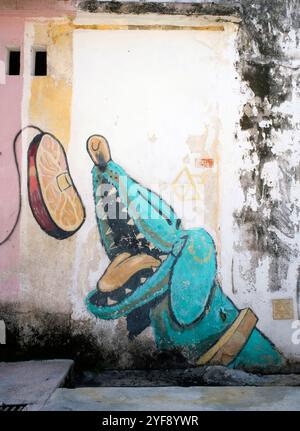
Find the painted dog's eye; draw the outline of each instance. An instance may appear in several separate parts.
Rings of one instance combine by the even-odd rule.
[[[223,322],[227,319],[227,316],[225,312],[221,309],[220,312],[220,316]]]

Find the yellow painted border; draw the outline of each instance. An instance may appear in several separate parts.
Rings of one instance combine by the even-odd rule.
[[[195,26],[190,26],[168,25],[135,25],[129,24],[131,25],[116,25],[118,24],[101,25],[93,24],[95,25],[83,24],[74,24],[74,29],[95,30],[166,30],[171,31],[177,30],[212,31],[224,31],[224,25],[217,25]]]

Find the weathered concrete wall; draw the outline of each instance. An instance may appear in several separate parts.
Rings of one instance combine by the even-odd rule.
[[[238,47],[240,58],[237,66],[242,82],[242,91],[245,95],[244,103],[237,132],[237,140],[241,159],[239,179],[243,195],[234,213],[236,235],[234,239],[232,269],[233,290],[247,298],[250,304],[257,303],[256,309],[262,324],[268,326],[267,334],[274,334],[273,338],[274,342],[285,339],[286,346],[290,343],[291,321],[274,320],[271,325],[265,324],[271,314],[271,299],[284,298],[291,298],[294,318],[299,318],[299,158],[298,154],[299,142],[299,34],[299,2],[248,2],[241,2],[243,21],[239,35]],[[290,345],[290,351],[299,357],[299,345]]]
[[[20,226],[15,226],[14,238],[11,240],[5,240],[14,227],[16,217],[12,217],[12,214],[18,214],[20,197],[17,171],[15,157],[20,161],[20,152],[21,148],[17,148],[15,156],[12,143],[16,134],[16,130],[21,129],[21,120],[23,81],[22,76],[23,66],[21,69],[21,76],[6,75],[6,71],[7,57],[8,53],[6,48],[11,49],[22,48],[23,44],[24,30],[24,20],[21,18],[16,18],[12,27],[9,17],[0,17],[1,26],[0,43],[0,57],[1,71],[0,84],[1,88],[0,113],[2,127],[0,133],[1,144],[0,155],[0,178],[2,186],[1,189],[1,202],[5,202],[5,212],[1,204],[0,223],[0,287],[2,300],[17,299],[19,292],[20,250]]]
[[[17,3],[14,9],[0,1],[1,17],[22,15],[25,21],[24,41],[22,125],[33,124],[54,135],[63,143],[72,176],[86,211],[85,222],[76,234],[60,241],[46,234],[34,219],[28,200],[27,165],[27,149],[34,134],[24,131],[22,145],[22,213],[18,227],[21,231],[20,239],[16,231],[5,244],[19,251],[8,255],[1,246],[2,278],[10,271],[19,282],[14,295],[3,287],[0,292],[1,316],[7,323],[8,335],[7,355],[48,356],[75,356],[88,365],[117,368],[184,366],[186,350],[200,342],[203,329],[195,322],[181,349],[178,333],[170,349],[158,348],[157,343],[163,344],[154,323],[148,323],[147,313],[139,311],[129,325],[126,317],[110,320],[97,319],[86,309],[85,298],[94,288],[109,264],[107,253],[100,244],[95,215],[91,172],[92,164],[85,147],[85,141],[93,133],[103,134],[109,141],[113,159],[140,183],[160,194],[182,219],[184,229],[204,227],[215,241],[218,267],[217,276],[223,291],[240,310],[250,306],[258,318],[257,326],[289,361],[289,367],[300,359],[298,339],[292,325],[299,317],[299,186],[299,89],[299,5],[297,1],[255,2],[225,2],[185,4],[69,1],[63,9],[60,2],[46,2],[39,14],[31,2]],[[32,77],[32,49],[36,46],[48,47],[48,77]],[[222,321],[229,322],[235,312],[224,296],[218,309]],[[1,213],[9,220],[8,209],[17,203],[17,188],[1,202]],[[208,274],[209,267],[194,274],[191,261],[187,258],[184,270],[191,273],[191,282]],[[144,318],[146,329],[132,337],[129,332]],[[252,369],[261,364],[250,362],[236,362],[236,366]],[[16,182],[12,158],[10,168],[12,181]],[[0,87],[1,95],[9,88],[3,83]],[[273,369],[272,362],[266,362],[268,372]],[[20,127],[17,120],[13,122],[16,133]],[[11,143],[6,140],[7,152],[11,151]],[[12,43],[3,39],[2,46]],[[215,317],[208,327],[214,328]],[[2,186],[3,197],[8,190]]]

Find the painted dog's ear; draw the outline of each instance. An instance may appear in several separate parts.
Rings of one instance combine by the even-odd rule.
[[[178,323],[183,326],[192,324],[196,320],[205,312],[209,302],[211,293],[214,286],[216,271],[216,259],[214,242],[208,233],[202,229],[196,229],[194,230],[186,231],[180,241],[180,248],[175,243],[176,262],[173,267],[170,279],[170,304],[173,315]]]

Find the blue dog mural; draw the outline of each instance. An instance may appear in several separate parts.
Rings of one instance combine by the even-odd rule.
[[[202,228],[185,230],[172,208],[157,195],[134,180],[117,164],[111,158],[109,146],[105,138],[99,135],[94,135],[87,141],[87,149],[95,165],[92,171],[94,196],[97,222],[102,243],[111,262],[107,269],[99,281],[97,288],[88,295],[86,302],[89,311],[101,319],[115,319],[126,315],[129,337],[134,337],[149,325],[153,328],[158,349],[179,349],[190,360],[199,365],[210,364],[222,364],[230,367],[265,368],[281,366],[286,361],[272,343],[256,328],[257,318],[250,309],[239,310],[223,292],[216,280],[216,252],[214,242],[210,235]]]

